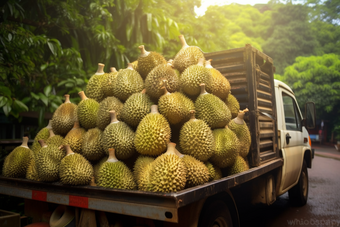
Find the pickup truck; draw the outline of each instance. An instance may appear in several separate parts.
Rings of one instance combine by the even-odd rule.
[[[94,186],[67,186],[58,182],[52,183],[37,182],[24,179],[17,179],[0,176],[0,194],[25,198],[25,216],[36,216],[45,210],[49,209],[51,204],[57,204],[106,212],[107,215],[113,214],[117,218],[122,220],[123,226],[206,227],[218,226],[223,227],[240,226],[237,204],[241,202],[250,203],[260,203],[270,205],[281,195],[288,191],[290,200],[299,206],[306,204],[308,197],[308,173],[307,168],[311,168],[313,156],[310,140],[307,129],[315,127],[315,108],[313,103],[305,103],[305,113],[303,117],[293,92],[286,84],[274,79],[274,72],[273,59],[249,45],[244,46],[246,47],[204,54],[206,59],[212,59],[212,66],[220,71],[229,81],[231,85],[231,93],[238,99],[241,109],[249,108],[249,112],[245,115],[245,120],[250,130],[252,142],[248,156],[249,170],[194,187],[188,188],[178,192],[170,193],[162,193],[144,192],[136,190],[126,190],[110,189]]]

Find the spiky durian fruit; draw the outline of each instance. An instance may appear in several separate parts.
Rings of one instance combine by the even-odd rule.
[[[141,52],[141,53],[138,59],[138,72],[144,80],[151,71],[153,69],[157,66],[161,64],[165,64],[167,62],[166,61],[163,56],[155,52],[149,52],[145,50],[144,45],[140,45],[139,48]]]
[[[228,96],[225,100],[225,102],[231,112],[232,115],[232,119],[237,117],[238,114],[240,109],[240,105],[238,101],[235,96],[231,94],[231,91]]]
[[[238,116],[232,120],[230,122],[228,126],[236,135],[238,138],[240,142],[240,150],[239,155],[244,158],[248,155],[251,143],[251,137],[249,129],[247,125],[243,119],[244,119],[245,112],[249,111],[248,110],[247,108],[242,111],[239,111]]]
[[[152,168],[152,162],[147,164],[140,170],[140,171],[137,182],[138,190],[145,191],[151,191],[150,176],[151,171],[153,171]]]
[[[239,140],[234,132],[227,126],[225,128],[213,130],[213,134],[215,143],[214,148],[214,153],[210,159],[211,162],[215,165],[221,168],[225,168],[231,166],[234,162],[236,158],[239,154],[240,144]]]
[[[190,155],[201,161],[206,161],[213,155],[213,151],[214,143],[212,130],[210,128],[204,121],[195,118],[195,111],[193,110],[189,112],[191,112],[191,119],[185,123],[180,131],[180,135],[179,139],[181,151],[184,154]]]
[[[155,192],[176,192],[181,190],[185,188],[187,176],[187,170],[184,163],[181,159],[176,153],[175,149],[176,143],[168,143],[167,147],[168,147],[167,151],[163,154],[156,158],[151,165],[151,169],[149,172],[149,177],[148,190]]]
[[[64,146],[66,150],[66,155],[61,161],[59,168],[59,173],[60,179],[62,184],[71,185],[89,185],[93,176],[93,168],[89,161],[81,155],[73,152],[70,147],[69,145],[64,145]]]
[[[209,171],[209,175],[210,175],[209,181],[217,180],[222,178],[222,172],[220,168],[216,166],[209,162],[205,162],[205,164]]]
[[[29,148],[27,144],[28,140],[28,137],[23,137],[23,141],[21,146],[16,147],[14,150],[7,155],[4,161],[2,172],[2,173],[5,177],[20,178],[25,178],[27,170],[28,167],[33,157],[33,153]]]
[[[179,92],[169,93],[166,87],[168,81],[164,81],[165,86],[163,87],[164,95],[159,98],[158,104],[159,112],[168,120],[170,124],[177,124],[183,122],[184,122],[190,119],[190,110],[193,110],[195,107],[193,102],[187,97],[183,94]]]
[[[135,152],[134,142],[135,134],[133,130],[125,123],[121,121],[118,121],[116,114],[116,113],[114,110],[110,111],[111,117],[111,122],[105,129],[103,133],[102,142],[103,148],[107,153],[108,149],[114,147],[115,149],[115,154],[117,158],[122,159],[127,159],[131,157]]]
[[[240,173],[249,169],[249,165],[248,164],[241,156],[237,156],[237,157],[234,163],[231,167],[226,168],[226,172],[227,176],[229,176],[235,174]]]
[[[105,98],[101,103],[100,101],[99,108],[97,118],[97,122],[96,124],[99,129],[103,131],[110,123],[111,121],[111,117],[109,111],[111,110],[115,110],[116,112],[117,119],[121,119],[121,114],[124,104],[117,98],[113,96]]]
[[[111,67],[110,69],[110,73],[107,73],[102,76],[104,77],[103,80],[102,86],[101,88],[104,95],[104,98],[111,96],[114,96],[113,91],[115,88],[116,79],[118,74],[118,73],[115,67]]]
[[[131,63],[134,70],[136,70],[138,73],[138,60],[137,60],[135,61],[134,61]]]
[[[63,137],[59,135],[55,135],[52,129],[49,130],[50,136],[45,142],[47,145],[54,145],[60,147],[58,146],[62,145],[64,137],[63,139]]]
[[[91,128],[95,128],[96,127],[98,111],[99,109],[99,104],[96,100],[89,98],[86,97],[85,93],[82,91],[78,93],[81,98],[82,99],[78,105],[77,112],[78,119],[80,124],[83,128],[87,130]]]
[[[183,35],[180,35],[179,38],[181,42],[182,46],[181,50],[177,53],[174,59],[174,67],[180,71],[181,73],[187,68],[192,65],[194,65],[198,63],[199,58],[203,58],[204,60],[204,55],[202,51],[199,47],[193,46],[188,46],[185,39]]]
[[[104,162],[101,166],[99,170],[97,182],[98,182],[98,186],[109,188],[123,189],[132,190],[136,189],[136,184],[134,180],[133,175],[130,169],[122,162],[117,159],[115,155],[115,149],[111,148],[107,151],[109,152],[109,157],[106,162]]]
[[[168,122],[165,117],[158,112],[157,105],[152,105],[151,108],[151,113],[150,113],[144,117],[138,126],[136,131],[136,135],[134,140],[134,144],[138,153],[145,155],[156,156],[161,154],[167,149],[167,144],[171,137],[171,131],[170,126]]]
[[[151,106],[153,103],[147,94],[145,94],[145,89],[143,89],[142,92],[131,95],[125,102],[121,112],[121,119],[130,126],[134,128],[136,128],[140,122],[150,111]]]
[[[221,128],[228,124],[230,122],[231,118],[231,113],[229,109],[223,101],[216,96],[212,94],[207,93],[205,90],[205,84],[201,84],[201,93],[195,102],[196,115],[198,119],[201,119],[205,121],[212,129],[217,128]]]
[[[43,140],[47,140],[49,137],[50,136],[49,129],[52,129],[52,120],[49,120],[49,121],[48,125],[40,130],[35,137],[33,143],[31,147],[31,150],[36,154],[41,148],[41,146],[39,142],[38,141],[42,139]]]
[[[139,73],[135,70],[133,68],[131,64],[132,63],[129,63],[127,68],[120,71],[119,72],[116,79],[116,83],[115,88],[113,92],[115,97],[119,98],[122,102],[125,102],[132,94],[140,92],[144,89],[144,82],[142,78]]]
[[[203,184],[209,181],[210,174],[208,169],[204,163],[189,155],[184,155],[182,154],[175,148],[176,153],[181,159],[185,165],[187,170],[186,184],[186,188],[192,187]]]
[[[88,96],[91,99],[96,100],[94,101],[101,102],[104,98],[104,93],[102,89],[102,85],[105,78],[104,74],[105,74],[103,70],[105,65],[101,63],[98,63],[98,66],[97,71],[89,80],[87,84],[85,92],[87,97]]]
[[[59,179],[59,169],[60,163],[63,157],[65,156],[65,152],[61,149],[60,150],[57,146],[51,145],[46,145],[44,141],[43,140],[39,140],[40,143],[42,147],[36,156],[36,166],[38,173],[39,178],[41,181],[50,182],[58,181]]]
[[[58,107],[54,113],[51,122],[52,128],[54,133],[57,135],[65,136],[72,128],[74,124],[74,123],[77,119],[77,105],[70,102],[69,96],[67,93],[65,96],[65,102]]]
[[[108,157],[108,155],[105,155],[105,156],[98,161],[98,162],[93,165],[94,175],[94,179],[95,183],[98,183],[97,178],[98,180],[98,176],[99,170],[102,164],[107,161]]]
[[[102,133],[103,133],[100,129],[96,128],[92,128],[94,129],[89,129],[84,135],[84,137],[82,141],[82,151],[81,153],[87,160],[92,161],[97,161],[106,155],[102,147]]]
[[[78,121],[76,121],[74,125],[74,126],[65,137],[63,141],[63,145],[70,145],[71,148],[74,152],[78,153],[82,153],[82,144],[86,130],[80,127]]]
[[[36,181],[40,181],[37,168],[36,165],[36,156],[32,150],[32,157],[30,162],[27,168],[26,175],[26,179]]]
[[[133,173],[135,181],[137,182],[140,177],[139,177],[141,173],[145,167],[147,165],[153,162],[155,158],[147,156],[141,155],[139,155],[134,164],[133,169]]]
[[[210,88],[208,85],[207,88],[206,88],[208,92],[218,97],[222,100],[224,101],[228,96],[231,88],[230,84],[227,78],[222,75],[219,71],[211,66],[211,61],[212,59],[209,60],[205,62],[205,67],[209,69],[211,72],[212,78],[212,82]]]
[[[172,93],[179,90],[180,88],[180,75],[178,71],[174,69],[172,64],[170,60],[168,63],[161,64],[155,67],[147,76],[145,80],[145,84],[146,92],[153,100],[157,100],[165,93],[162,89],[163,85],[163,80],[167,80],[168,84],[167,85],[167,90]]]
[[[202,58],[201,58],[198,63],[198,64],[190,66],[181,74],[181,80],[180,78],[182,91],[187,95],[196,97],[200,94],[201,88],[200,89],[200,84],[204,83],[208,86],[211,86],[212,80],[212,76],[210,70],[204,67],[204,63]]]

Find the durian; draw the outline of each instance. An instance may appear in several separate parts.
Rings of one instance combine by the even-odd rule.
[[[193,110],[195,107],[193,102],[187,97],[183,94],[179,92],[169,93],[166,87],[166,86],[163,87],[164,93],[164,95],[160,97],[159,101],[158,102],[158,108],[160,113],[168,120],[170,124],[177,124],[183,122],[184,122],[190,119],[190,110]],[[168,85],[167,81],[165,81],[164,85]]]
[[[232,120],[230,122],[228,126],[236,135],[238,138],[240,142],[240,150],[239,155],[244,158],[248,155],[251,143],[251,137],[249,129],[247,125],[243,119],[244,119],[245,112],[249,112],[247,108],[242,111],[239,111],[238,116]]]
[[[189,155],[185,155],[181,154],[175,147],[177,155],[181,158],[181,159],[185,165],[185,166],[187,170],[186,179],[186,188],[197,186],[205,183],[209,181],[210,174],[208,169],[204,163],[193,157]]]
[[[4,161],[2,172],[3,176],[7,177],[18,178],[25,178],[27,170],[28,167],[33,157],[33,153],[29,148],[27,144],[28,142],[28,137],[23,137],[23,140],[22,145],[17,147],[11,152],[7,155]]]
[[[135,134],[133,130],[125,123],[121,121],[118,121],[116,114],[114,110],[112,110],[111,112],[110,110],[111,118],[111,122],[105,129],[103,133],[103,137],[102,140],[104,151],[108,152],[108,149],[114,147],[115,149],[115,154],[117,158],[122,159],[127,159],[131,157],[135,152],[134,142]]]
[[[167,90],[172,93],[180,90],[180,75],[178,71],[174,69],[172,63],[169,61],[168,63],[164,63],[157,66],[148,74],[145,80],[145,84],[146,92],[153,100],[157,100],[165,93],[162,89],[163,85],[163,80],[167,80]]]
[[[98,63],[98,66],[97,71],[89,80],[86,87],[85,93],[87,97],[96,101],[97,102],[101,102],[104,98],[104,93],[102,89],[102,85],[105,78],[104,74],[105,74],[103,70],[105,65],[101,63]]]
[[[203,120],[197,119],[195,117],[195,111],[193,110],[189,112],[191,112],[191,119],[185,123],[180,131],[180,135],[179,139],[181,151],[184,154],[190,155],[201,161],[205,162],[213,155],[214,141],[212,130],[210,128]]]
[[[115,67],[111,67],[110,69],[110,73],[106,73],[102,76],[104,77],[103,80],[102,86],[101,88],[104,95],[103,99],[104,98],[115,95],[113,93],[113,92],[115,88],[116,80],[118,73]]]
[[[151,113],[150,113],[144,117],[138,126],[136,131],[136,135],[134,140],[134,144],[138,153],[145,155],[156,156],[162,154],[167,148],[167,144],[171,137],[171,131],[170,126],[168,122],[165,117],[158,112],[157,105],[152,105],[151,108]]]
[[[225,100],[225,102],[231,112],[232,116],[232,119],[236,118],[238,114],[240,109],[240,105],[238,101],[235,96],[231,94],[231,91],[228,96]]]
[[[39,140],[47,140],[49,137],[50,136],[49,129],[52,129],[52,120],[49,120],[49,121],[48,125],[40,130],[35,137],[33,143],[31,147],[31,150],[36,154],[41,148],[41,144],[40,146]]]
[[[59,135],[55,135],[52,129],[49,130],[50,136],[45,142],[47,145],[54,145],[60,147],[58,146],[62,145],[64,137],[63,139],[63,137]]]
[[[82,141],[82,149],[81,153],[87,160],[92,161],[97,161],[106,155],[102,147],[102,133],[103,133],[100,129],[96,128],[92,128],[87,131],[84,135],[84,137]]]
[[[69,96],[67,93],[65,96],[65,102],[58,107],[54,113],[51,122],[52,128],[54,133],[57,135],[65,136],[72,128],[74,124],[75,121],[77,121],[77,105],[70,102]]]
[[[136,181],[137,183],[140,178],[140,174],[141,174],[143,170],[146,166],[147,165],[151,163],[155,160],[155,158],[147,156],[141,155],[139,155],[134,164],[133,169],[133,173],[135,181]]]
[[[229,82],[226,77],[225,77],[216,69],[211,66],[211,59],[205,62],[205,67],[209,69],[211,72],[212,78],[212,82],[210,88],[208,85],[206,88],[207,92],[211,93],[211,94],[215,95],[224,101],[228,97],[231,87]]]
[[[71,185],[89,185],[93,176],[93,168],[89,161],[81,155],[73,152],[70,147],[69,145],[64,145],[64,146],[66,150],[66,155],[61,161],[59,168],[59,172],[60,180],[62,184]]]
[[[194,65],[198,63],[199,58],[203,58],[204,60],[204,55],[201,49],[195,46],[188,46],[185,39],[183,35],[180,35],[179,38],[182,45],[181,49],[176,55],[173,63],[175,68],[179,70],[181,73],[187,68],[192,65]]]
[[[40,181],[37,168],[36,165],[36,156],[32,150],[32,157],[30,162],[27,168],[26,175],[26,179],[36,181]]]
[[[213,134],[215,143],[214,149],[214,153],[210,159],[211,162],[215,165],[221,168],[225,168],[231,166],[234,162],[236,158],[239,154],[240,146],[240,144],[239,140],[234,132],[227,126],[225,128],[213,130]]]
[[[108,155],[106,155],[97,162],[93,165],[94,175],[94,182],[97,183],[98,183],[98,176],[99,170],[102,164],[107,161],[108,157]]]
[[[85,129],[87,130],[91,128],[95,128],[96,127],[99,104],[96,100],[89,98],[86,97],[85,93],[82,91],[78,93],[81,98],[82,99],[78,105],[77,111],[77,115],[79,120],[80,125]]]
[[[146,164],[140,171],[137,182],[138,190],[145,191],[151,191],[150,174],[152,170],[153,166],[152,165],[153,162]]]
[[[202,58],[201,58],[198,63],[199,64],[189,66],[181,75],[181,79],[180,77],[182,91],[186,94],[190,96],[197,97],[200,93],[201,89],[199,85],[203,83],[210,87],[212,83],[212,76],[210,70],[204,67],[204,63]]]
[[[46,145],[44,141],[43,140],[39,140],[40,143],[42,147],[36,156],[36,169],[37,167],[38,175],[40,180],[46,182],[51,182],[58,181],[59,179],[59,169],[60,163],[62,159],[65,155],[65,153],[61,148],[60,150],[57,146],[51,145]]]
[[[105,98],[103,101],[100,102],[99,107],[96,124],[99,129],[103,131],[104,129],[105,131],[106,126],[109,125],[111,121],[111,117],[109,111],[111,110],[115,110],[116,112],[117,119],[121,119],[121,113],[124,105],[123,104],[119,99],[113,96]]]
[[[222,128],[230,122],[231,118],[231,113],[229,109],[223,101],[216,96],[212,94],[207,93],[205,90],[205,84],[201,84],[201,93],[197,99],[196,98],[195,105],[196,115],[198,119],[202,119],[203,120],[213,129],[218,128]]]
[[[139,73],[135,70],[133,68],[131,64],[132,63],[129,63],[127,68],[120,71],[119,72],[116,79],[116,83],[115,88],[113,92],[115,97],[119,99],[123,102],[125,102],[132,94],[140,92],[144,89],[144,82],[142,78]]]
[[[220,168],[216,166],[209,162],[205,162],[205,164],[209,171],[209,175],[210,175],[209,181],[217,180],[222,178],[222,172]]]
[[[168,143],[167,148],[167,152],[157,157],[151,165],[151,169],[149,171],[149,177],[148,190],[155,192],[176,192],[181,190],[185,188],[187,175],[187,170],[184,163],[181,159],[176,153],[175,148],[176,144],[172,143]]]
[[[234,163],[231,167],[226,168],[226,172],[227,176],[229,176],[235,174],[240,173],[249,169],[249,165],[248,164],[241,156],[237,156],[237,157]]]
[[[141,52],[141,53],[138,59],[138,71],[139,73],[143,79],[144,80],[151,71],[153,69],[158,65],[166,63],[166,61],[163,56],[155,52],[149,52],[145,50],[144,45],[140,45],[139,48]]]
[[[133,128],[136,128],[140,122],[150,111],[151,106],[153,103],[147,94],[145,94],[145,89],[143,89],[143,91],[139,93],[136,93],[130,96],[125,102],[121,112],[121,119],[126,123]]]
[[[86,131],[85,129],[80,127],[78,121],[76,121],[74,125],[74,126],[65,137],[63,141],[63,145],[70,145],[71,148],[73,152],[80,153],[82,153],[82,145],[85,133],[86,133]]]
[[[115,155],[115,149],[111,148],[107,151],[109,152],[109,157],[106,162],[104,162],[101,166],[99,170],[97,182],[98,182],[98,186],[109,188],[121,189],[132,190],[136,189],[136,184],[134,180],[133,175],[130,169],[122,162],[117,159]]]

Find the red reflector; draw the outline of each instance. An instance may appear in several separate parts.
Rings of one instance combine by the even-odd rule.
[[[77,196],[69,195],[69,204],[70,206],[74,206],[84,208],[88,208],[88,199],[87,197],[83,197]]]
[[[46,201],[47,197],[47,192],[42,191],[38,191],[32,190],[32,198],[33,200]]]

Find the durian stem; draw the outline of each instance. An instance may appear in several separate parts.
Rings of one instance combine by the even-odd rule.
[[[84,92],[85,91],[81,91],[77,94],[80,96],[81,100],[83,100],[88,99]]]
[[[115,153],[115,149],[114,148],[110,148],[108,149],[109,155],[107,162],[115,162],[120,161],[116,158]]]
[[[205,84],[203,83],[200,84],[201,90],[200,95],[208,94],[207,93],[205,89]]]
[[[242,111],[240,110],[237,117],[234,119],[235,123],[240,124],[244,124],[244,117],[245,113],[249,111],[247,107],[246,109],[242,110]]]
[[[80,126],[79,121],[76,121],[75,120],[74,125],[72,129],[76,129],[80,128]]]
[[[146,52],[144,45],[142,45],[138,47],[140,49],[141,53],[140,57],[145,57],[149,55],[151,53],[147,51]]]
[[[64,96],[65,98],[65,102],[63,103],[71,103],[70,100],[70,95],[69,94],[65,94]]]
[[[205,62],[205,67],[208,68],[213,68],[211,65],[211,63],[212,59],[210,59]]]
[[[171,60],[168,60],[167,64],[172,67],[174,67],[173,64],[173,59],[169,59]]]
[[[66,149],[66,155],[74,154],[75,153],[71,150],[70,145],[66,144],[68,145],[64,145],[64,149]]]
[[[151,113],[159,113],[158,108],[158,106],[156,105],[152,105],[151,108]]]
[[[195,112],[197,111],[193,110],[190,110],[190,116],[191,114],[190,119],[191,120],[196,120],[195,116]]]
[[[166,95],[170,94],[166,88],[166,86],[164,86],[161,88],[164,92],[164,95]]]
[[[28,149],[28,142],[29,138],[27,137],[23,137],[23,141],[21,145],[23,147],[27,147]]]
[[[90,184],[90,186],[97,186],[97,184],[95,182],[95,178],[96,177],[92,176]]]
[[[134,70],[132,63],[128,63],[128,65],[127,69],[132,70]]]
[[[38,140],[38,141],[41,146],[42,147],[46,147],[47,146],[44,140]]]
[[[110,110],[112,111],[109,111],[111,119],[111,123],[118,123],[119,122],[117,118],[115,110]]]
[[[110,70],[112,72],[117,72],[116,68],[115,67],[111,67]]]
[[[170,142],[167,144],[167,150],[165,154],[167,155],[172,154],[173,154],[177,155],[176,150],[175,146],[176,148],[176,143]]]
[[[50,134],[49,138],[54,137],[52,136],[56,136],[55,135],[52,129],[49,129],[49,134]]]
[[[183,35],[179,35],[179,38],[182,45],[182,49],[189,47],[189,45],[187,44],[185,39]]]
[[[204,58],[199,58],[197,65],[202,66],[204,66]]]
[[[49,120],[48,125],[47,124],[46,128],[51,129],[52,129],[52,120]]]
[[[141,92],[141,94],[145,94],[146,93],[146,89],[143,89]]]
[[[104,74],[104,71],[103,70],[105,65],[101,63],[98,63],[98,66],[96,74]]]

